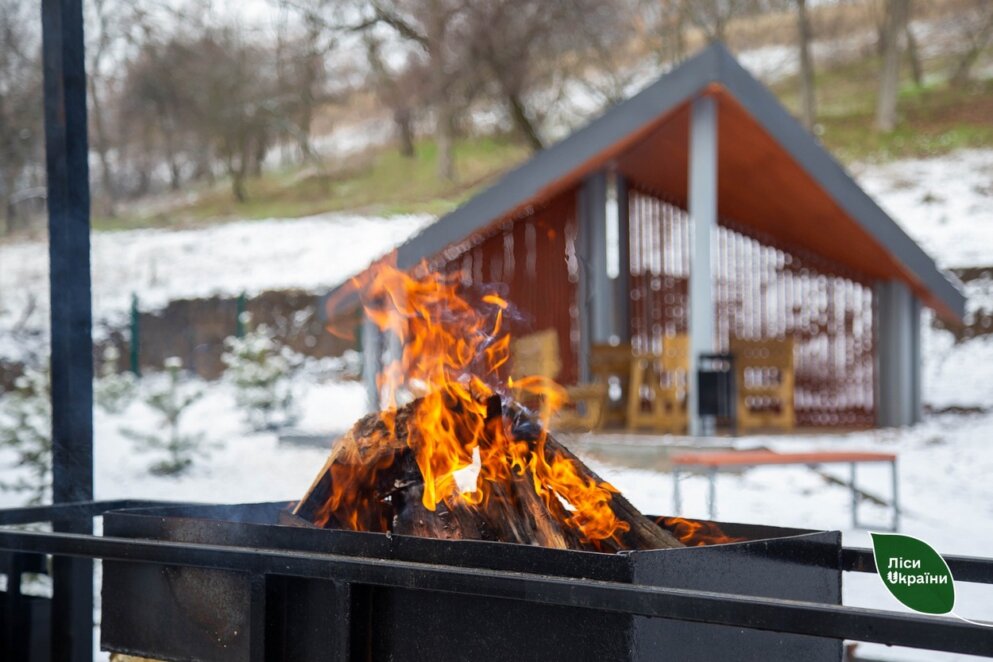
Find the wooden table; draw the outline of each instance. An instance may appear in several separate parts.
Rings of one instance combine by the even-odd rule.
[[[768,450],[752,450],[747,451],[699,452],[678,453],[670,457],[673,469],[673,499],[674,515],[681,513],[680,474],[685,470],[706,472],[709,477],[708,508],[710,520],[716,517],[716,478],[718,471],[725,467],[747,467],[777,465],[794,465],[849,464],[851,497],[852,523],[853,528],[859,528],[858,512],[857,465],[862,463],[887,462],[891,465],[892,521],[890,531],[898,530],[900,515],[897,464],[897,456],[891,453],[834,451],[779,453]]]

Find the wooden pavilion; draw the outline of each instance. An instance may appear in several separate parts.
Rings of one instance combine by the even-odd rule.
[[[524,333],[554,328],[561,357],[560,382],[573,383],[590,381],[593,349],[606,344],[629,344],[635,355],[654,355],[679,338],[686,351],[685,412],[697,412],[696,367],[700,356],[752,344],[768,356],[762,342],[788,341],[790,398],[796,424],[810,426],[907,425],[920,418],[920,314],[925,305],[950,322],[962,319],[966,300],[960,290],[755,78],[721,45],[716,43],[560,142],[543,151],[398,248],[397,262],[404,269],[426,259],[433,268],[460,272],[465,284],[505,282],[509,299],[529,317]],[[380,347],[374,327],[364,325],[363,347]],[[374,374],[381,352],[366,351],[367,373]],[[688,431],[699,434],[701,420],[689,414]]]

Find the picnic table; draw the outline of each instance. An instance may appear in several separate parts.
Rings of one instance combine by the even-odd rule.
[[[900,513],[897,468],[897,456],[891,453],[846,451],[828,451],[781,453],[763,449],[759,450],[712,452],[695,452],[679,453],[670,457],[673,474],[673,500],[674,514],[679,514],[682,509],[680,486],[681,472],[686,471],[701,471],[707,473],[709,478],[708,505],[710,519],[716,518],[716,475],[724,467],[748,467],[774,465],[795,465],[850,464],[851,511],[853,528],[859,528],[858,512],[859,492],[857,486],[857,465],[863,463],[886,462],[891,465],[892,520],[890,531],[898,530]]]

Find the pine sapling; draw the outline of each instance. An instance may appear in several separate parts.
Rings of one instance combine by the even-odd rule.
[[[115,345],[108,345],[103,352],[98,377],[95,381],[94,395],[96,403],[106,412],[110,414],[121,414],[134,399],[137,381],[135,375],[130,372],[118,372],[118,361],[121,353]]]
[[[271,329],[266,325],[260,325],[241,337],[230,337],[225,340],[226,350],[222,358],[227,370],[226,375],[234,385],[236,403],[245,413],[247,421],[255,430],[275,429],[281,426],[292,425],[298,417],[292,383],[292,377],[298,363],[293,352],[276,341]]]
[[[183,414],[204,395],[202,389],[184,378],[181,359],[171,356],[164,363],[165,371],[164,380],[146,380],[148,390],[144,399],[145,403],[159,415],[162,425],[161,432],[147,433],[131,429],[122,429],[124,433],[138,443],[142,448],[164,454],[163,458],[150,465],[149,470],[154,475],[178,476],[187,471],[192,465],[196,456],[207,456],[203,434],[191,434],[183,432],[181,425]]]
[[[48,369],[27,368],[23,374],[15,380],[14,389],[0,398],[0,448],[10,452],[14,459],[10,467],[13,471],[0,473],[0,489],[27,494],[29,506],[50,502],[52,479],[51,469],[52,455],[50,381]]]

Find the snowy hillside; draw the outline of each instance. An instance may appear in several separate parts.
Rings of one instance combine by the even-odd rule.
[[[143,310],[156,310],[172,300],[220,295],[255,294],[268,289],[298,288],[319,292],[339,283],[403,241],[433,219],[425,215],[374,217],[343,214],[325,214],[306,218],[237,222],[185,230],[139,230],[93,234],[91,251],[94,324],[96,335],[104,325],[119,326],[126,321],[132,294],[137,294]],[[48,245],[42,242],[0,243],[0,359],[16,359],[26,351],[25,342],[44,342],[48,323]]]

